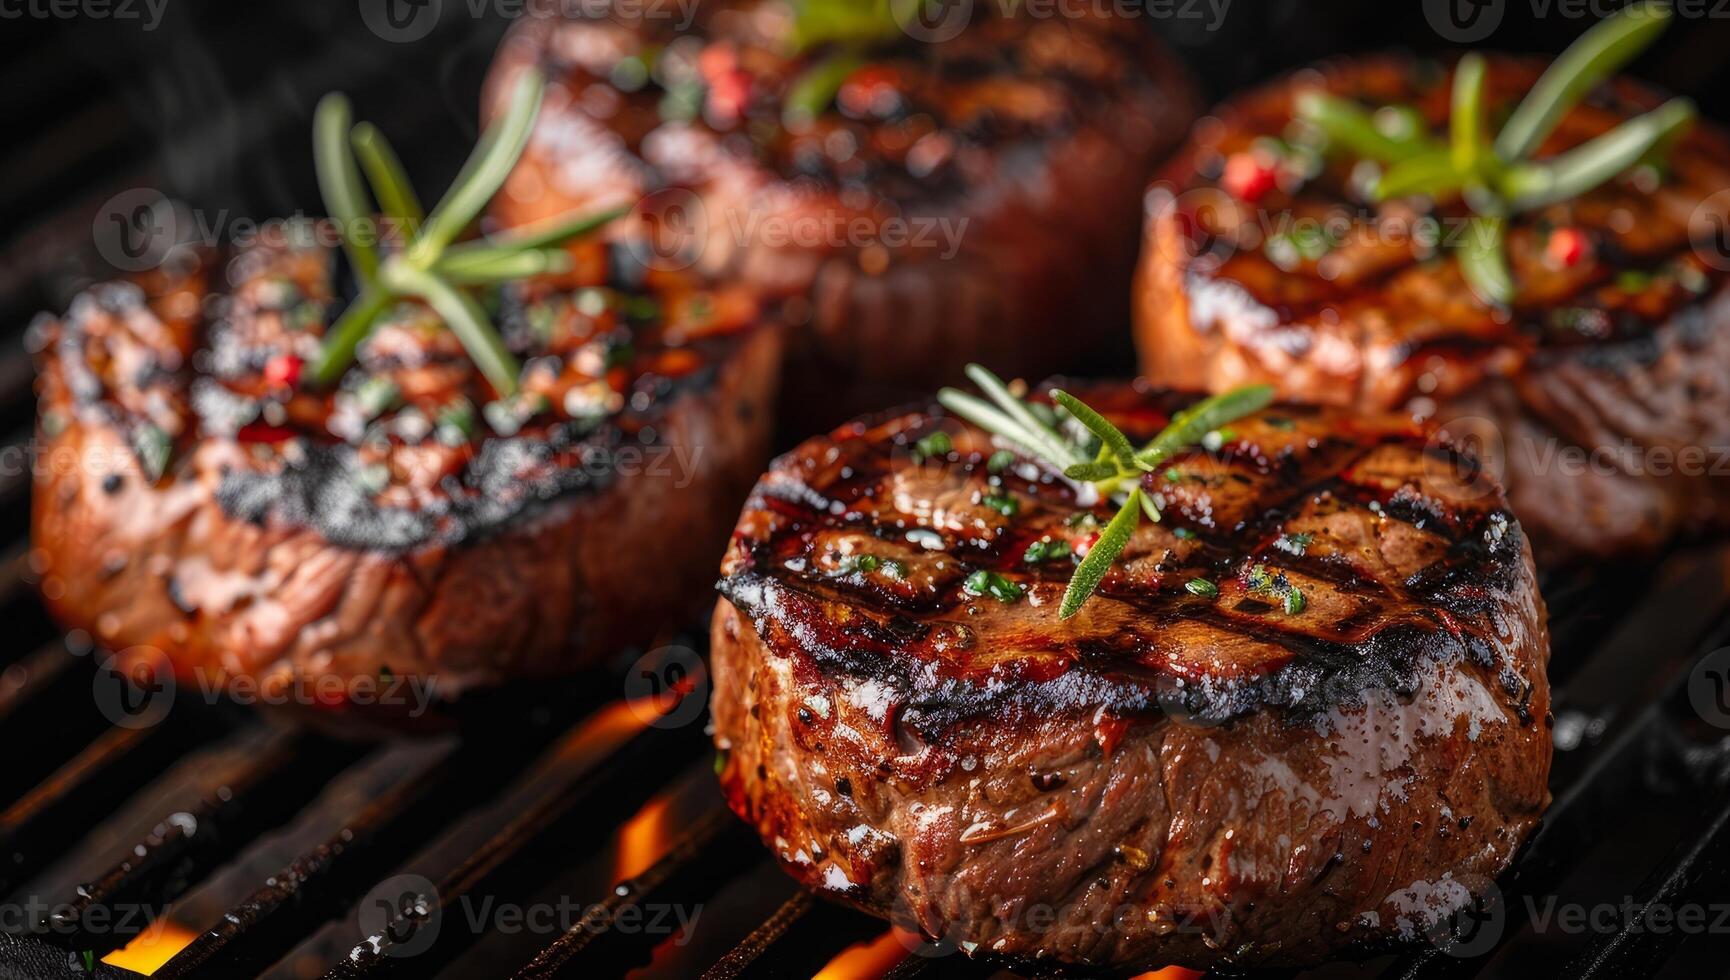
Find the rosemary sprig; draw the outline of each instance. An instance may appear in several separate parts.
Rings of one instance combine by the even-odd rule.
[[[1327,93],[1305,92],[1296,101],[1296,114],[1350,153],[1386,166],[1371,190],[1376,201],[1411,195],[1440,198],[1457,194],[1474,213],[1459,255],[1461,273],[1484,302],[1506,307],[1516,296],[1503,245],[1505,218],[1575,197],[1601,185],[1670,145],[1691,124],[1695,109],[1687,99],[1673,99],[1573,149],[1542,161],[1529,158],[1565,115],[1589,91],[1638,54],[1665,29],[1673,13],[1664,0],[1644,0],[1611,13],[1565,50],[1545,71],[1491,142],[1485,131],[1485,58],[1475,52],[1463,56],[1455,68],[1447,145],[1421,132],[1391,134],[1377,127],[1370,109]]]
[[[988,431],[1000,442],[1061,472],[1068,479],[1119,505],[1117,512],[1073,573],[1058,612],[1063,620],[1074,616],[1097,589],[1145,516],[1156,523],[1161,517],[1153,498],[1140,487],[1140,477],[1180,450],[1200,442],[1211,431],[1260,410],[1272,401],[1274,389],[1266,385],[1249,386],[1208,398],[1177,414],[1165,429],[1138,450],[1114,424],[1074,395],[1057,388],[1048,392],[1058,411],[1022,401],[991,371],[973,363],[965,371],[985,395],[985,400],[954,388],[941,389],[937,399],[946,409]],[[1065,417],[1092,438],[1083,443],[1063,424]]]
[[[524,277],[568,271],[573,260],[561,246],[621,216],[626,208],[566,219],[488,239],[452,245],[496,193],[525,148],[545,87],[544,77],[536,70],[521,75],[504,116],[486,130],[447,195],[426,216],[389,141],[371,124],[352,125],[347,100],[339,94],[326,95],[315,112],[315,164],[327,211],[338,224],[345,250],[361,284],[360,293],[327,332],[308,378],[318,384],[334,383],[353,361],[357,349],[383,312],[404,298],[425,302],[447,322],[498,396],[515,395],[520,366],[504,344],[472,290]],[[363,170],[383,213],[395,222],[405,240],[403,248],[383,257],[369,239],[352,233],[372,223],[368,192],[360,179]]]

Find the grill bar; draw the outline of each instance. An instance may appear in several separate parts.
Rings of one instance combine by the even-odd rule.
[[[659,861],[643,873],[616,886],[603,902],[589,908],[577,925],[564,934],[515,975],[517,980],[544,980],[564,976],[624,975],[627,968],[627,938],[613,927],[625,909],[672,902],[683,896],[710,894],[715,884],[732,876],[757,859],[754,840],[748,830],[723,807],[717,806],[698,819]]]
[[[10,862],[0,866],[0,895],[6,895],[60,853],[75,844],[87,828],[80,815],[107,812],[129,798],[162,769],[196,744],[198,732],[190,725],[171,720],[165,725],[144,729],[115,728],[103,734],[58,771],[0,815],[0,854],[10,855]]]
[[[1677,847],[1675,857],[1651,875],[1635,894],[1639,915],[1632,921],[1645,923],[1654,910],[1668,909],[1672,916],[1678,908],[1709,903],[1724,896],[1718,891],[1730,873],[1730,799],[1719,807],[1700,836]],[[1563,971],[1563,975],[1581,978],[1611,977],[1617,978],[1655,974],[1688,935],[1673,924],[1668,928],[1629,928],[1601,937],[1594,947]],[[1707,925],[1716,912],[1706,909]]]
[[[686,764],[707,743],[680,728],[666,729],[649,726],[630,738],[629,742],[542,797],[485,842],[458,867],[436,884],[436,892],[400,908],[383,933],[370,936],[325,975],[332,980],[395,976],[411,966],[417,974],[447,962],[478,938],[464,929],[440,928],[430,948],[411,957],[397,955],[398,946],[412,938],[425,920],[465,896],[521,893],[525,884],[543,876],[565,841],[589,842],[628,817],[653,790],[641,776],[655,767]],[[571,750],[589,733],[579,724],[560,749]],[[630,710],[622,702],[605,711]]]
[[[117,921],[115,907],[148,907],[168,904],[251,841],[290,818],[321,787],[362,753],[359,747],[290,734],[272,736],[241,773],[206,796],[194,809],[169,818],[125,860],[57,906],[49,934],[52,942],[74,950],[95,950],[99,955],[120,947],[131,937],[101,928],[88,928],[87,920],[97,908],[107,911],[107,922]]]
[[[788,901],[759,929],[742,941],[704,976],[704,980],[724,980],[752,976],[811,976],[849,947],[882,936],[889,927],[884,921],[855,912],[801,891]]]

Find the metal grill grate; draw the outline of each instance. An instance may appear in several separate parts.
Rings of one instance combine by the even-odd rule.
[[[882,923],[799,892],[717,798],[701,718],[671,728],[642,724],[611,675],[582,679],[538,712],[505,702],[459,737],[369,747],[276,728],[253,713],[183,697],[160,725],[112,728],[92,700],[92,654],[58,639],[33,594],[26,548],[28,473],[0,476],[0,611],[11,632],[0,658],[0,907],[20,907],[33,896],[56,910],[48,929],[0,931],[0,976],[81,975],[83,965],[130,944],[138,930],[112,924],[131,908],[162,917],[156,948],[174,953],[154,975],[174,978],[333,977],[795,977],[982,978],[1001,974],[997,964],[914,954]],[[1539,833],[1501,884],[1504,915],[1477,956],[1459,956],[1428,946],[1318,973],[1412,978],[1475,975],[1690,976],[1723,971],[1709,936],[1641,928],[1571,931],[1536,921],[1548,902],[1580,906],[1628,902],[1634,910],[1712,905],[1730,880],[1730,742],[1693,710],[1688,683],[1702,655],[1730,643],[1730,547],[1679,553],[1656,565],[1545,583],[1553,623],[1557,753],[1553,804]],[[198,180],[177,170],[173,142],[212,146],[194,118],[176,119],[159,157],[132,154],[123,92],[70,69],[37,37],[15,36],[0,91],[29,91],[26,79],[59,78],[68,97],[88,100],[43,123],[59,156],[0,156],[0,224],[23,229],[0,262],[0,313],[16,324],[37,308],[63,305],[53,285],[75,285],[77,273],[21,259],[88,245],[89,212],[112,192],[138,184]],[[297,69],[271,81],[306,105],[327,87],[362,88],[393,72],[426,76],[425,53],[458,46],[483,63],[503,23],[466,20],[458,14],[433,43],[360,49],[337,43],[315,12],[283,31]],[[266,144],[301,146],[306,118],[268,103],[264,84],[220,104],[256,108],[290,139],[253,135],[209,167],[237,171]],[[29,360],[16,351],[0,357],[0,431],[15,448],[30,438]],[[312,199],[308,175],[281,179],[263,167],[253,186],[229,189],[260,214]],[[433,116],[426,142],[451,143],[437,100],[404,97],[368,107],[412,136]],[[506,929],[496,911],[575,905],[568,927]],[[214,52],[250,23],[237,14],[217,22],[199,46]],[[115,76],[140,70],[136,49],[98,45],[89,58],[115,57]],[[695,915],[689,929],[665,920],[670,909]],[[96,962],[99,975],[138,975]],[[55,138],[84,127],[88,139]]]

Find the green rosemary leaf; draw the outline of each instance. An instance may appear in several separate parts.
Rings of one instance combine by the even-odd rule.
[[[356,156],[384,213],[395,220],[411,242],[425,218],[424,211],[398,157],[383,134],[372,123],[360,122],[353,127],[350,138]]]
[[[1271,385],[1251,385],[1210,397],[1177,414],[1166,428],[1136,455],[1138,463],[1152,467],[1182,448],[1198,443],[1207,433],[1258,411],[1272,402],[1275,392]]]
[[[841,86],[864,62],[855,55],[838,53],[820,61],[798,76],[789,87],[783,102],[783,123],[788,129],[799,130],[806,128],[832,104]]]
[[[1461,243],[1458,259],[1462,274],[1480,300],[1490,305],[1505,306],[1511,302],[1515,292],[1503,245],[1505,231],[1503,218],[1473,217],[1469,222]]]
[[[1671,15],[1670,4],[1662,2],[1634,3],[1606,17],[1569,46],[1546,70],[1505,123],[1495,142],[1495,151],[1503,160],[1514,160],[1533,152],[1584,94],[1636,56],[1667,27]]]
[[[1103,451],[1109,452],[1121,469],[1126,471],[1135,469],[1134,450],[1129,441],[1117,427],[1093,409],[1071,394],[1060,389],[1051,389],[1049,395],[1054,402],[1060,405],[1087,429],[1100,439]]]
[[[1531,210],[1578,196],[1617,176],[1635,165],[1650,151],[1685,130],[1694,121],[1694,107],[1687,99],[1676,98],[1649,112],[1628,120],[1611,130],[1573,149],[1541,162],[1521,163],[1511,166],[1500,183],[1512,210]]]
[[[1297,95],[1295,108],[1297,117],[1319,129],[1334,143],[1356,155],[1386,163],[1395,163],[1434,149],[1434,142],[1424,137],[1402,138],[1390,137],[1377,127],[1371,113],[1353,101],[1321,91],[1311,90]]]
[[[1012,445],[1019,452],[1029,457],[1050,461],[1050,453],[1043,449],[1037,438],[1023,429],[1020,424],[991,405],[968,393],[952,388],[944,388],[937,393],[937,400],[948,411],[984,429],[995,437]]]
[[[371,209],[349,142],[351,111],[347,99],[339,93],[330,93],[323,97],[316,107],[314,119],[314,161],[318,184],[328,213],[337,224],[344,248],[359,279],[369,283],[375,278],[379,264],[378,252],[372,241],[356,241],[355,233],[370,219]]]
[[[594,231],[629,213],[630,207],[621,206],[594,213],[570,218],[559,218],[485,239],[453,245],[442,253],[447,260],[480,255],[484,253],[512,253],[528,250],[558,247]]]
[[[1061,436],[1022,401],[1013,395],[999,377],[979,364],[969,364],[965,370],[966,375],[1007,415],[1015,420],[1026,433],[1037,440],[1034,445],[1045,450],[1043,454],[1052,463],[1060,467],[1087,461],[1087,457]]]
[[[1110,479],[1119,475],[1122,471],[1116,464],[1109,462],[1089,462],[1071,465],[1063,470],[1064,475],[1070,479],[1082,482],[1092,482]]]
[[[363,291],[343,313],[324,336],[317,359],[312,366],[311,375],[315,382],[322,385],[334,383],[348,367],[361,340],[369,333],[376,318],[392,301],[390,294],[382,289],[372,287]]]
[[[458,180],[429,216],[421,233],[407,254],[410,263],[423,268],[430,266],[458,234],[469,225],[500,188],[525,147],[544,93],[544,77],[538,69],[523,71],[517,82],[504,117],[490,126],[466,164]]]
[[[1450,116],[1451,158],[1455,169],[1463,176],[1477,173],[1487,148],[1484,138],[1484,107],[1483,103],[1487,68],[1485,58],[1477,52],[1471,52],[1461,57],[1455,69]]]
[[[1126,546],[1138,525],[1142,514],[1141,490],[1134,490],[1077,567],[1073,574],[1060,605],[1060,619],[1072,618],[1094,593],[1116,559]]]
[[[1151,522],[1158,523],[1161,521],[1161,514],[1150,495],[1142,491],[1139,495],[1142,503],[1142,509]]]
[[[793,4],[794,20],[793,42],[796,50],[803,50],[815,45],[829,42],[863,44],[895,39],[904,35],[894,15],[890,0],[798,0]]]
[[[1405,159],[1392,165],[1378,178],[1373,187],[1374,197],[1379,201],[1411,195],[1423,195],[1433,198],[1440,198],[1459,190],[1464,181],[1462,175],[1455,167],[1452,150],[1437,150]]]
[[[474,299],[429,272],[408,267],[389,269],[395,280],[386,284],[402,292],[423,298],[444,320],[461,341],[471,357],[500,398],[515,395],[520,367]]]
[[[499,283],[539,275],[569,272],[575,262],[567,252],[556,249],[540,249],[517,252],[477,252],[459,256],[448,256],[438,261],[432,268],[433,272],[451,284],[468,285]]]

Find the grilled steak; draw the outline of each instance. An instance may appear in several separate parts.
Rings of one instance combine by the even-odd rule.
[[[1580,197],[1510,219],[1507,248],[1518,297],[1506,312],[1482,303],[1466,285],[1447,245],[1419,231],[1427,218],[1439,219],[1444,237],[1465,233],[1458,203],[1439,208],[1412,196],[1373,207],[1354,188],[1353,161],[1334,153],[1312,158],[1293,136],[1294,95],[1317,86],[1373,105],[1408,105],[1445,140],[1451,72],[1435,64],[1390,58],[1345,62],[1298,74],[1227,104],[1175,159],[1152,196],[1136,296],[1142,372],[1158,384],[1225,389],[1257,379],[1275,383],[1287,397],[1375,410],[1406,409],[1482,438],[1543,561],[1564,561],[1650,551],[1682,533],[1721,528],[1730,518],[1730,485],[1719,457],[1730,444],[1730,309],[1725,247],[1691,249],[1690,240],[1728,212],[1707,200],[1730,185],[1730,145],[1722,131],[1700,122],[1669,152],[1667,172],[1643,166]],[[1539,151],[1541,157],[1573,147],[1660,101],[1650,90],[1621,81],[1601,86],[1567,115]],[[1542,66],[1525,60],[1491,59],[1486,96],[1488,116],[1496,120],[1533,86]]]
[[[781,457],[751,495],[726,558],[713,633],[716,731],[727,797],[796,878],[825,894],[979,951],[1105,967],[1296,963],[1419,932],[1505,866],[1546,805],[1549,762],[1547,632],[1526,542],[1498,489],[1465,458],[1405,421],[1319,408],[1273,406],[1220,432],[1217,449],[1183,452],[1145,480],[1165,519],[1141,525],[1097,594],[1069,621],[1057,617],[1065,582],[1112,508],[1080,505],[1067,482],[987,443],[979,431],[932,410],[844,426]],[[1147,438],[1191,398],[1117,385],[1081,394],[1132,438]]]
[[[853,414],[929,391],[974,359],[1012,371],[1048,370],[1079,353],[1118,343],[1118,326],[1127,322],[1140,199],[1157,163],[1178,143],[1195,103],[1181,68],[1137,18],[1101,13],[1070,17],[1001,16],[1002,4],[972,4],[972,22],[953,40],[879,44],[854,63],[853,47],[822,44],[790,56],[795,20],[783,2],[728,2],[694,4],[688,25],[660,10],[623,4],[606,19],[576,16],[602,4],[538,3],[504,43],[489,86],[495,110],[521,68],[539,63],[555,81],[533,142],[494,211],[506,224],[528,224],[564,210],[648,198],[664,210],[659,243],[664,261],[751,283],[786,306],[790,346],[783,417],[799,419],[801,436]],[[828,71],[839,90],[801,117],[819,75]]]
[[[578,272],[507,287],[499,317],[506,342],[525,362],[519,397],[488,403],[488,387],[452,332],[424,305],[403,301],[382,318],[339,387],[293,384],[335,311],[332,250],[275,225],[262,241],[228,257],[204,254],[140,282],[102,285],[77,298],[67,316],[38,323],[41,464],[35,477],[33,543],[46,598],[62,621],[135,658],[160,649],[182,678],[209,686],[250,683],[267,702],[315,681],[345,710],[332,679],[417,677],[445,701],[475,686],[569,673],[695,608],[740,502],[766,456],[779,338],[758,324],[755,301],[735,290],[707,291],[669,276],[642,293],[619,292],[623,266],[604,243],[575,245]]]

